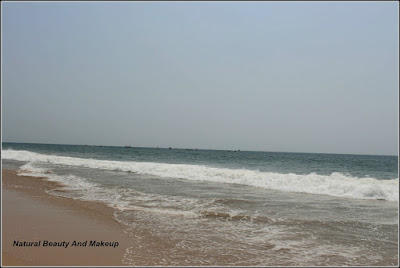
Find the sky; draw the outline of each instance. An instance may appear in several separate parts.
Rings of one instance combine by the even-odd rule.
[[[2,52],[2,142],[110,145],[115,146],[160,147],[291,152],[342,153],[398,155],[399,45],[399,2],[366,2],[14,2],[1,2]]]

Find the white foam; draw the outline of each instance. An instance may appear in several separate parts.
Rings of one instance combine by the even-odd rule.
[[[271,172],[260,172],[256,170],[217,168],[199,165],[177,164],[154,163],[150,162],[134,162],[101,160],[50,155],[41,154],[28,151],[21,151],[9,149],[3,151],[3,158],[13,160],[26,161],[32,163],[46,163],[109,170],[129,172],[134,172],[138,174],[145,174],[154,175],[164,178],[176,178],[197,181],[207,181],[220,183],[237,184],[268,189],[292,192],[298,192],[314,194],[321,194],[333,196],[360,199],[382,199],[392,201],[399,201],[399,192],[398,194],[399,182],[397,177],[389,180],[378,180],[370,177],[362,178],[357,178],[339,173],[333,173],[330,175],[319,175],[314,173],[303,175],[290,173],[286,174]]]
[[[51,181],[57,182],[61,184],[69,190],[73,190],[88,189],[93,187],[98,186],[97,184],[90,182],[83,178],[72,175],[58,175],[54,174],[50,169],[39,167],[34,166],[33,162],[29,162],[21,167],[18,172],[19,175],[23,176],[40,177],[44,177]]]
[[[24,176],[41,177],[43,177],[43,175],[52,173],[53,172],[49,169],[37,167],[33,166],[33,164],[32,162],[28,162],[28,163],[24,165],[19,168],[18,174]]]

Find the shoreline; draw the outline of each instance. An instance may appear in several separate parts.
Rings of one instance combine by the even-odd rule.
[[[132,242],[124,232],[128,228],[113,218],[113,209],[97,202],[84,201],[51,195],[44,191],[59,187],[59,184],[42,178],[19,176],[16,170],[6,170],[2,169],[2,215],[3,219],[2,232],[2,266],[14,266],[18,265],[27,266],[77,266],[124,266],[123,259],[126,250]],[[34,242],[41,241],[40,246],[16,246],[15,241],[24,242]],[[60,242],[70,243],[67,247],[43,245],[45,240],[51,243]],[[79,246],[72,246],[74,241],[83,243]],[[101,244],[100,242],[114,242],[113,247],[105,243]],[[92,240],[100,243],[97,247],[95,243],[90,244]]]
[[[327,253],[313,252],[313,247],[317,247],[325,243],[314,243],[299,252],[295,252],[292,247],[285,246],[286,241],[295,243],[299,241],[299,236],[310,234],[309,228],[319,228],[321,237],[328,233],[330,241],[340,243],[348,239],[341,237],[336,241],[333,236],[340,235],[337,230],[344,227],[332,221],[323,226],[317,221],[297,221],[288,223],[289,228],[300,223],[301,232],[289,233],[282,237],[278,234],[283,230],[276,224],[266,224],[260,227],[271,226],[271,236],[262,229],[254,236],[241,236],[258,239],[253,244],[245,243],[246,249],[236,247],[220,236],[208,236],[205,232],[209,232],[209,226],[221,226],[231,228],[230,221],[216,219],[205,224],[194,225],[200,221],[185,221],[183,226],[179,221],[172,223],[179,231],[163,232],[172,226],[165,224],[168,228],[164,230],[164,220],[153,225],[151,221],[141,218],[140,210],[134,207],[126,212],[117,210],[98,201],[86,201],[49,194],[48,190],[57,190],[62,184],[42,178],[17,175],[18,170],[2,169],[2,213],[3,219],[2,266],[171,266],[206,266],[210,265],[231,266],[258,266],[267,264],[280,266],[307,265],[348,265],[349,261],[342,254],[341,248],[334,248]],[[393,246],[393,239],[386,239],[390,244],[380,244],[379,240],[372,236],[379,244],[362,251],[359,247],[360,243],[353,239],[347,249],[356,251],[352,256],[357,265],[392,266],[399,261],[393,258],[397,252]],[[90,247],[91,241],[118,242],[118,247]],[[360,225],[366,231],[360,232],[354,228],[354,224],[343,224],[360,235],[370,235],[369,225]],[[379,259],[368,258],[371,248],[380,250]],[[60,242],[61,246],[43,247],[44,241],[55,243]],[[298,259],[300,254],[313,255],[318,259]],[[256,250],[267,257],[259,259],[251,250]],[[72,247],[73,240],[86,244],[79,247]],[[398,233],[389,226],[385,233],[390,234]],[[181,231],[197,234],[197,237],[187,236]],[[18,244],[26,242],[29,246],[15,246],[16,240]],[[197,233],[197,229],[200,225],[206,231]],[[207,240],[196,240],[204,234]],[[264,235],[263,241],[258,240],[260,235]],[[69,243],[65,248],[62,242]],[[240,221],[231,223],[236,226]]]

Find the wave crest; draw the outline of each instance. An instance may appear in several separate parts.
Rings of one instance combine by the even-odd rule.
[[[231,184],[237,184],[260,188],[290,192],[296,192],[314,194],[321,194],[339,197],[362,199],[379,199],[391,201],[398,201],[399,195],[398,191],[399,185],[398,178],[387,180],[378,180],[374,178],[357,178],[337,172],[330,175],[320,175],[313,173],[302,175],[290,173],[286,174],[271,172],[261,172],[257,170],[219,168],[197,165],[142,162],[113,161],[40,154],[28,151],[21,151],[10,149],[3,151],[3,158],[13,160],[26,161],[30,163],[47,163],[90,168],[99,169],[154,175],[163,178],[175,178],[196,181],[206,181]]]

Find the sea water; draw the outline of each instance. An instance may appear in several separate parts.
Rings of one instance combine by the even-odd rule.
[[[396,265],[398,261],[398,203],[399,199],[398,156],[352,155],[264,152],[121,147],[3,143],[2,159],[3,168],[17,169],[20,175],[44,177],[64,185],[47,193],[71,198],[101,202],[114,209],[114,218],[127,226],[134,245],[126,250],[123,262],[128,265],[255,265]],[[143,236],[138,235],[142,231],[154,238],[143,243]]]

